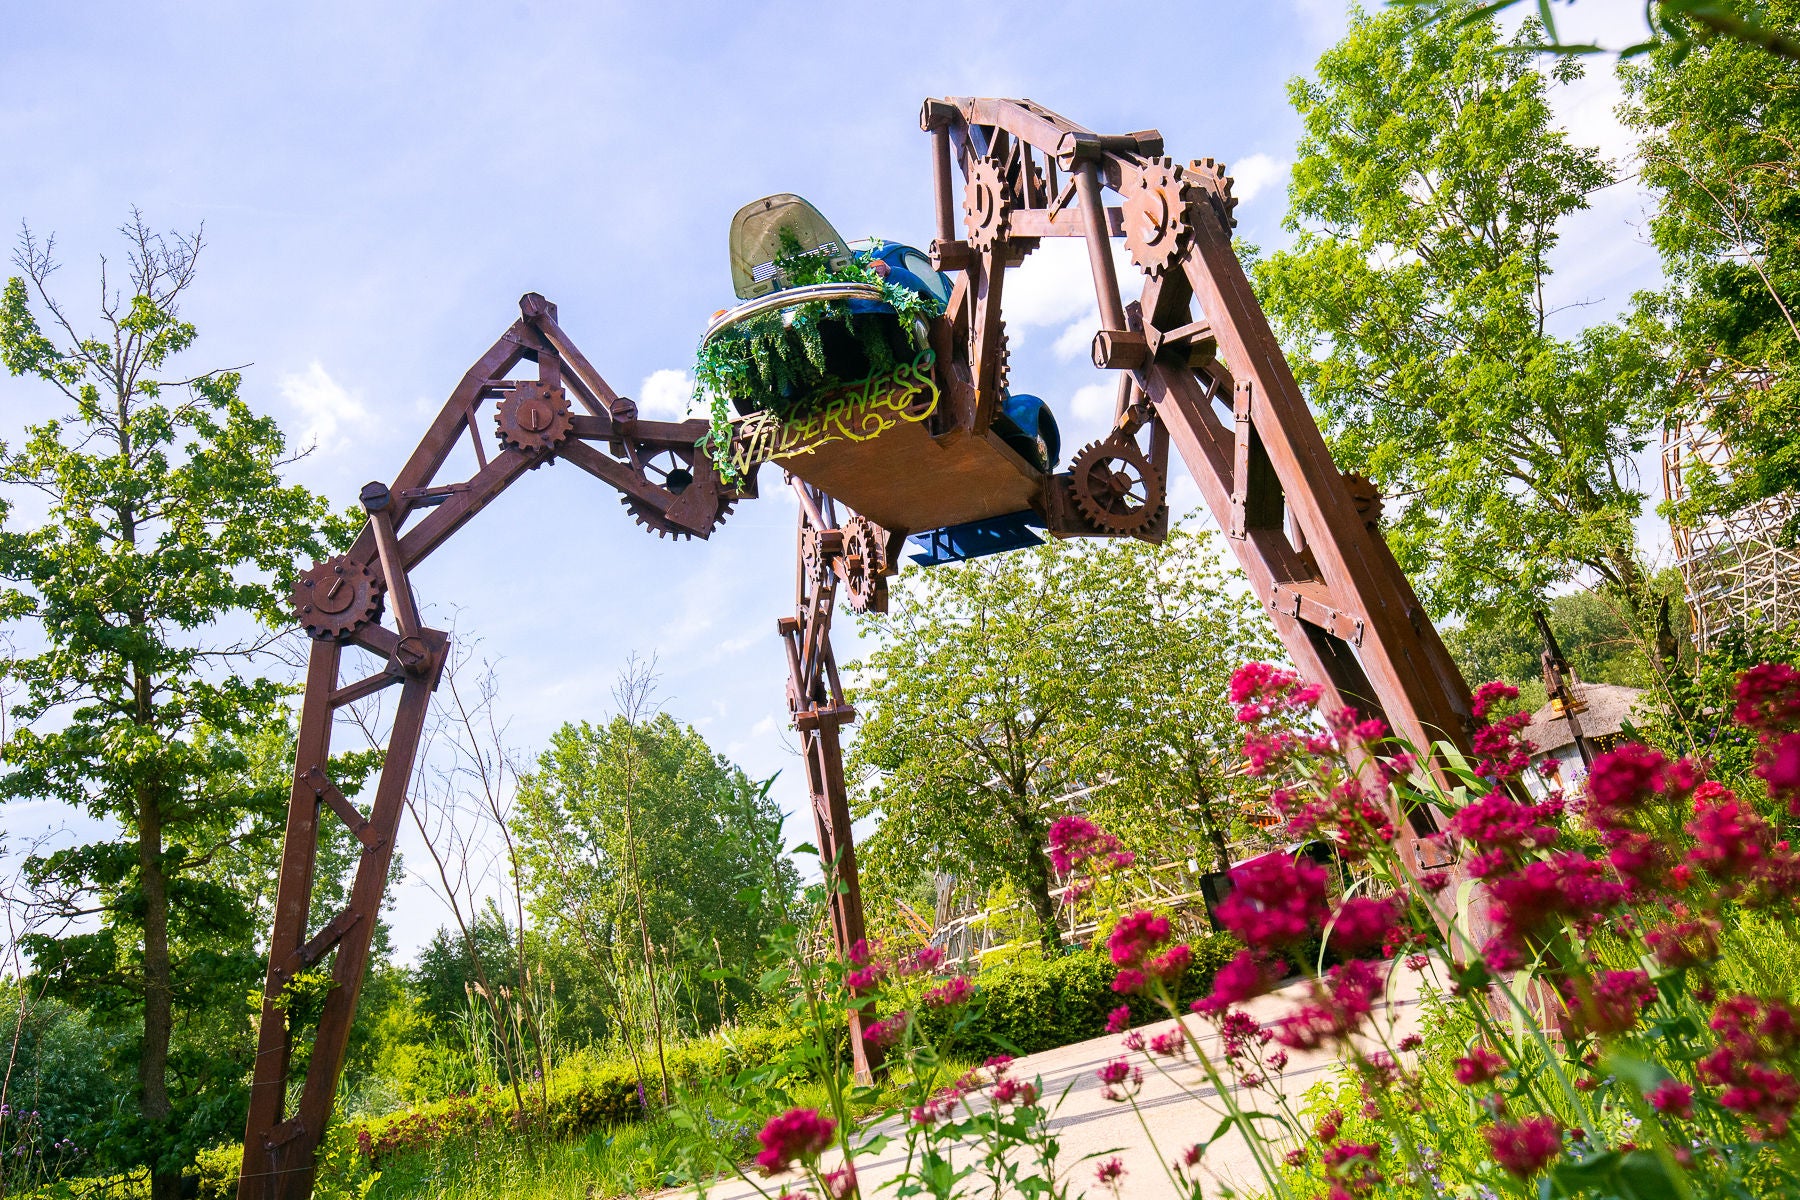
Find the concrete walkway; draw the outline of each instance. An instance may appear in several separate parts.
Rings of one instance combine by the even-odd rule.
[[[1211,1134],[1228,1111],[1201,1067],[1178,1059],[1167,1074],[1152,1069],[1143,1056],[1123,1050],[1120,1037],[1111,1035],[1021,1058],[1010,1070],[1019,1079],[1041,1078],[1046,1104],[1055,1105],[1049,1124],[1060,1140],[1059,1175],[1070,1182],[1073,1194],[1108,1195],[1095,1181],[1096,1162],[1117,1154],[1126,1167],[1123,1195],[1158,1200],[1180,1196],[1144,1136],[1147,1125],[1165,1162]],[[1283,1098],[1298,1112],[1307,1089],[1328,1079],[1337,1059],[1330,1051],[1290,1052],[1290,1061],[1275,1088],[1232,1092],[1240,1108],[1278,1113]],[[1265,1190],[1249,1146],[1235,1128],[1206,1151],[1202,1172],[1209,1197],[1222,1182],[1242,1194],[1254,1195]],[[1374,1023],[1390,1046],[1417,1027],[1421,976],[1394,963],[1385,1004],[1377,1010]],[[1129,1105],[1104,1100],[1097,1070],[1105,1063],[1122,1056],[1144,1069],[1145,1079],[1136,1103],[1144,1125]],[[873,1197],[903,1169],[904,1155],[897,1123],[884,1128],[897,1139],[880,1157],[860,1159],[857,1165],[864,1197]],[[786,1185],[799,1188],[798,1176],[757,1180],[762,1192],[735,1178],[708,1189],[708,1196],[728,1200],[778,1196]],[[1306,984],[1295,984],[1243,1006],[1260,1021],[1268,1022],[1288,1012],[1306,995]],[[1217,1037],[1211,1025],[1191,1017],[1188,1024],[1209,1054],[1217,1055]],[[1140,1028],[1146,1040],[1175,1026],[1171,1020]],[[1229,1082],[1231,1075],[1220,1066],[1219,1074]]]

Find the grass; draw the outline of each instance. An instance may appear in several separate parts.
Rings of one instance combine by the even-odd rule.
[[[682,1184],[683,1151],[694,1135],[666,1118],[658,1117],[641,1122],[599,1130],[578,1139],[557,1143],[503,1134],[457,1143],[426,1152],[396,1156],[386,1162],[365,1200],[603,1200],[657,1191]],[[739,1162],[747,1162],[757,1148],[754,1127],[713,1131],[739,1149]],[[812,1084],[792,1089],[798,1106],[823,1106],[827,1097],[822,1085]],[[966,1062],[947,1062],[946,1077],[953,1078],[975,1064]],[[892,1084],[864,1110],[878,1109],[894,1096]]]

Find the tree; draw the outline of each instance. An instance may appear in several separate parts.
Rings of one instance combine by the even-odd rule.
[[[1624,73],[1630,98],[1624,117],[1641,134],[1642,180],[1658,193],[1658,207],[1649,225],[1669,282],[1657,308],[1667,322],[1682,385],[1673,392],[1678,416],[1704,416],[1727,437],[1735,453],[1730,478],[1714,477],[1698,467],[1683,474],[1694,495],[1676,519],[1726,513],[1800,486],[1800,330],[1800,62],[1772,56],[1740,43],[1720,40],[1683,55],[1664,47]],[[1771,28],[1800,31],[1800,2],[1768,0],[1753,9]]]
[[[579,954],[591,973],[617,978],[620,961],[644,970],[644,933],[658,963],[691,980],[721,964],[751,962],[765,933],[787,915],[799,880],[793,866],[781,854],[781,813],[763,787],[711,748],[696,730],[662,713],[634,721],[621,714],[602,727],[583,721],[562,726],[519,787],[515,828],[533,923],[544,938]],[[711,1020],[727,1015],[716,988],[691,987],[691,1003]]]
[[[1284,654],[1242,577],[1224,568],[1213,535],[1176,528],[1160,547],[1128,540],[1083,558],[1086,571],[1078,597],[1104,634],[1113,666],[1102,678],[1113,686],[1107,697],[1112,729],[1098,772],[1111,782],[1094,794],[1091,807],[1103,825],[1161,861],[1190,855],[1196,841],[1209,846],[1214,870],[1229,870],[1234,826],[1244,818],[1229,775],[1242,760],[1243,731],[1228,700],[1229,678],[1245,661],[1280,661]],[[1136,619],[1107,621],[1106,613],[1136,613]]]
[[[870,846],[872,862],[905,861],[984,881],[1007,880],[1029,901],[1046,945],[1058,943],[1047,840],[1050,825],[1072,805],[1060,799],[1086,784],[1082,805],[1129,815],[1127,823],[1168,825],[1172,815],[1199,827],[1218,853],[1228,822],[1221,782],[1239,736],[1222,700],[1230,670],[1272,648],[1242,590],[1235,592],[1205,537],[1176,531],[1164,546],[1067,541],[905,578],[895,589],[888,614],[866,618],[865,630],[882,638],[880,648],[850,669],[860,720],[850,759],[858,816],[880,815]]]
[[[34,859],[32,877],[71,914],[94,919],[80,932],[33,938],[28,951],[57,993],[106,1022],[135,1027],[136,1111],[114,1134],[117,1155],[150,1168],[154,1200],[173,1200],[196,1139],[214,1137],[242,1085],[242,1063],[227,1071],[203,1070],[207,1047],[171,1059],[176,1020],[216,1012],[221,985],[236,991],[231,1011],[242,1012],[245,967],[254,981],[254,935],[244,894],[208,872],[252,830],[278,824],[287,788],[246,788],[246,745],[282,714],[283,683],[249,674],[274,629],[289,623],[284,600],[295,560],[323,556],[344,543],[349,529],[330,520],[322,500],[282,479],[285,443],[279,428],[241,399],[238,371],[168,374],[197,333],[179,314],[179,299],[194,281],[202,236],[158,236],[135,211],[122,230],[129,246],[126,290],[114,290],[103,263],[99,334],[83,334],[47,289],[54,243],[24,234],[14,260],[21,272],[0,292],[0,359],[13,374],[35,376],[72,405],[71,415],[30,428],[22,447],[0,447],[0,483],[34,491],[45,518],[28,530],[11,525],[10,500],[0,507],[0,616],[28,624],[41,652],[15,659],[11,669],[23,687],[16,728],[1,750],[0,799],[60,801],[80,809],[118,834]],[[40,326],[33,305],[48,315],[51,333]]]
[[[1289,93],[1305,124],[1284,224],[1297,235],[1293,248],[1268,256],[1253,271],[1259,294],[1320,417],[1340,466],[1370,476],[1390,498],[1389,543],[1435,615],[1520,621],[1558,584],[1586,572],[1639,614],[1642,578],[1632,524],[1642,505],[1632,462],[1652,430],[1660,367],[1644,329],[1600,325],[1571,340],[1553,335],[1547,289],[1559,222],[1612,180],[1607,163],[1554,126],[1545,90],[1580,73],[1573,60],[1558,61],[1547,79],[1522,54],[1503,54],[1491,20],[1437,24],[1405,11],[1354,15],[1348,35],[1319,60],[1317,82],[1294,80]]]

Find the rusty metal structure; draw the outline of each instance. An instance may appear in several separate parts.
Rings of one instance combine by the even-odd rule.
[[[796,609],[778,622],[789,662],[788,703],[801,743],[822,860],[838,881],[830,921],[841,953],[863,932],[843,765],[842,729],[854,720],[833,659],[829,625],[840,595],[854,610],[881,610],[907,534],[1026,512],[1053,536],[1164,536],[1170,449],[1180,454],[1298,668],[1325,689],[1322,703],[1379,715],[1413,744],[1468,744],[1469,691],[1379,532],[1380,498],[1365,480],[1338,471],[1231,247],[1235,199],[1221,163],[1171,161],[1156,131],[1101,136],[1028,101],[967,98],[926,101],[920,123],[930,140],[935,221],[932,262],[956,278],[946,311],[929,323],[931,409],[874,439],[840,441],[772,461],[799,493]],[[430,696],[446,660],[447,634],[423,625],[409,573],[527,471],[565,461],[615,489],[635,521],[660,535],[708,538],[738,501],[756,496],[756,463],[732,486],[699,444],[708,423],[641,421],[562,331],[555,306],[531,293],[512,327],[468,370],[395,480],[362,489],[367,525],[349,552],[304,571],[293,590],[295,617],[312,637],[239,1187],[239,1200],[294,1200],[311,1194],[319,1142],[329,1118]],[[1008,272],[1048,236],[1085,239],[1101,318],[1091,358],[1119,380],[1113,429],[1058,474],[1038,469],[992,432],[1008,369],[1001,303]],[[334,712],[387,688],[399,691],[383,768],[367,810],[337,788],[328,771]],[[341,820],[363,845],[347,907],[315,929],[309,923],[320,822]],[[301,1072],[283,990],[303,971],[331,976]],[[1111,249],[1121,236],[1142,278],[1139,294],[1127,304]],[[439,479],[452,450],[466,436],[479,466],[467,480]],[[381,665],[363,678],[341,678],[346,647],[369,651]],[[1435,829],[1433,813],[1413,812],[1406,846]],[[875,1068],[851,1013],[858,1072]]]

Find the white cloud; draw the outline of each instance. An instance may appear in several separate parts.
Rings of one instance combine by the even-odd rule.
[[[1096,309],[1096,293],[1084,238],[1045,238],[1039,248],[1008,274],[1003,297],[1004,317],[1010,329],[1020,330],[1034,326],[1061,326]],[[1141,274],[1131,262],[1122,241],[1115,239],[1111,245],[1122,290],[1130,297]]]
[[[640,415],[649,418],[678,420],[687,417],[694,388],[694,380],[691,375],[677,369],[668,368],[655,371],[641,383],[636,401]]]
[[[1071,408],[1076,417],[1083,422],[1110,422],[1113,415],[1116,397],[1116,385],[1104,383],[1094,383],[1083,386],[1076,391],[1071,399]]]
[[[351,431],[370,425],[370,415],[359,394],[351,393],[331,377],[319,361],[315,360],[302,372],[283,375],[277,383],[283,398],[299,413],[302,424],[300,441],[326,452],[341,449],[349,443]]]
[[[1289,170],[1288,164],[1278,161],[1267,154],[1257,153],[1245,156],[1229,167],[1233,183],[1233,193],[1242,204],[1247,204],[1272,184],[1285,180]]]
[[[1061,362],[1090,357],[1092,341],[1099,326],[1099,316],[1096,308],[1088,311],[1085,315],[1068,325],[1057,337],[1052,346],[1053,353]]]

